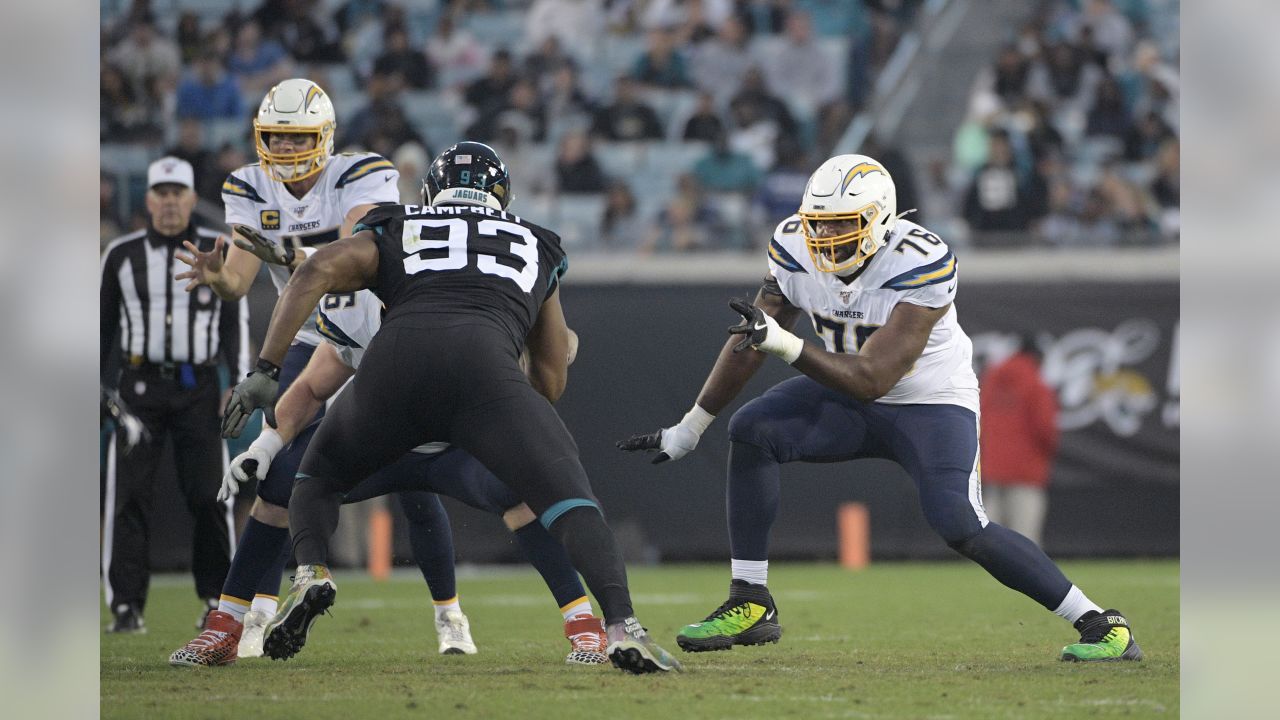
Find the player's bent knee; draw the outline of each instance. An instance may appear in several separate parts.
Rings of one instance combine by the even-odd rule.
[[[772,426],[766,405],[758,398],[745,405],[733,414],[728,425],[728,435],[731,442],[741,442],[765,448],[772,448],[771,430]]]
[[[255,500],[250,514],[253,518],[269,526],[283,528],[288,528],[288,509],[269,502],[260,497]]]
[[[503,514],[503,520],[508,530],[514,532],[526,526],[538,518],[529,507],[523,503],[520,504],[507,510]]]

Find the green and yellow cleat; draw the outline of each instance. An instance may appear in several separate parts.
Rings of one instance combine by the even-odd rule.
[[[298,568],[288,595],[275,615],[264,628],[263,653],[273,659],[286,660],[294,656],[305,645],[312,623],[334,603],[336,596],[336,585],[325,565],[303,565]]]
[[[698,652],[731,649],[733,645],[757,645],[779,642],[782,633],[775,604],[766,586],[751,584],[734,578],[731,582],[730,597],[704,620],[684,627],[677,636],[677,645],[686,652]]]
[[[1082,616],[1074,625],[1081,635],[1079,642],[1063,647],[1061,661],[1079,662],[1141,661],[1144,655],[1136,642],[1125,618],[1117,610],[1107,610],[1101,613],[1091,611]]]

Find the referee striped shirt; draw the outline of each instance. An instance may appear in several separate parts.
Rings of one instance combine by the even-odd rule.
[[[233,382],[250,372],[247,298],[224,303],[211,288],[201,285],[189,293],[185,291],[186,281],[174,280],[174,275],[188,267],[174,257],[176,251],[186,252],[181,243],[187,239],[204,251],[211,250],[219,233],[193,224],[182,234],[173,238],[162,236],[153,229],[139,231],[114,239],[102,253],[100,295],[100,361],[104,372],[118,340],[125,365],[181,363],[203,366],[215,365],[221,354],[230,371]]]

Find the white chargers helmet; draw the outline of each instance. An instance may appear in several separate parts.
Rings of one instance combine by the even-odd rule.
[[[320,172],[333,154],[336,117],[332,102],[318,84],[306,79],[296,78],[282,81],[267,92],[253,121],[255,145],[263,169],[271,179],[282,182],[296,182]],[[289,153],[273,153],[269,148],[267,133],[314,133],[316,143],[310,149]]]
[[[799,213],[808,250],[815,266],[820,271],[837,273],[860,266],[884,245],[897,220],[895,185],[887,169],[873,158],[858,154],[846,154],[833,157],[823,163],[811,176],[806,186]],[[820,233],[814,222],[841,222],[850,224],[839,228],[848,232],[832,232],[830,227],[824,227]]]

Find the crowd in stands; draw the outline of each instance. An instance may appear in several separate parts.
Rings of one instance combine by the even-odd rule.
[[[567,244],[641,252],[744,247],[793,209],[807,171],[826,156],[868,96],[868,85],[921,4],[919,0],[265,0],[258,4],[211,0],[165,0],[120,0],[115,12],[103,2],[101,136],[104,146],[131,146],[172,153],[193,162],[208,214],[216,218],[221,180],[229,170],[253,159],[249,122],[267,88],[284,77],[309,76],[327,89],[338,110],[338,148],[377,151],[400,165],[404,200],[417,198],[417,176],[433,153],[459,139],[476,139],[492,143],[511,167],[520,214],[562,230]],[[128,173],[103,163],[102,230],[105,236],[145,223]]]
[[[249,122],[267,88],[284,77],[311,77],[328,90],[338,112],[337,148],[378,151],[399,165],[403,201],[416,201],[419,178],[433,154],[461,138],[490,142],[509,164],[518,213],[558,230],[570,249],[646,252],[757,248],[776,222],[794,210],[809,171],[835,150],[871,152],[893,168],[904,208],[917,207],[912,167],[890,147],[836,148],[855,113],[866,108],[875,79],[918,14],[921,0],[264,0],[113,0],[104,0],[101,45],[102,233],[105,238],[143,224],[137,168],[108,164],[108,149],[147,149],[135,162],[167,152],[192,161],[203,208],[212,220],[220,218],[220,183],[229,171],[254,159]],[[1011,229],[1059,245],[1130,242],[1133,237],[1177,235],[1178,182],[1176,37],[1158,33],[1151,6],[1177,0],[1043,0],[1037,17],[1002,51],[974,90],[970,117],[956,136],[954,162],[931,167],[926,180],[949,190],[959,237]]]
[[[933,167],[934,182],[953,191],[953,209],[964,225],[947,236],[971,234],[975,244],[1009,236],[1025,239],[1028,233],[1041,244],[1063,247],[1124,245],[1176,241],[1179,233],[1179,97],[1177,0],[1041,0],[1033,20],[1018,30],[974,84],[967,121],[957,130],[950,176],[943,167]]]

